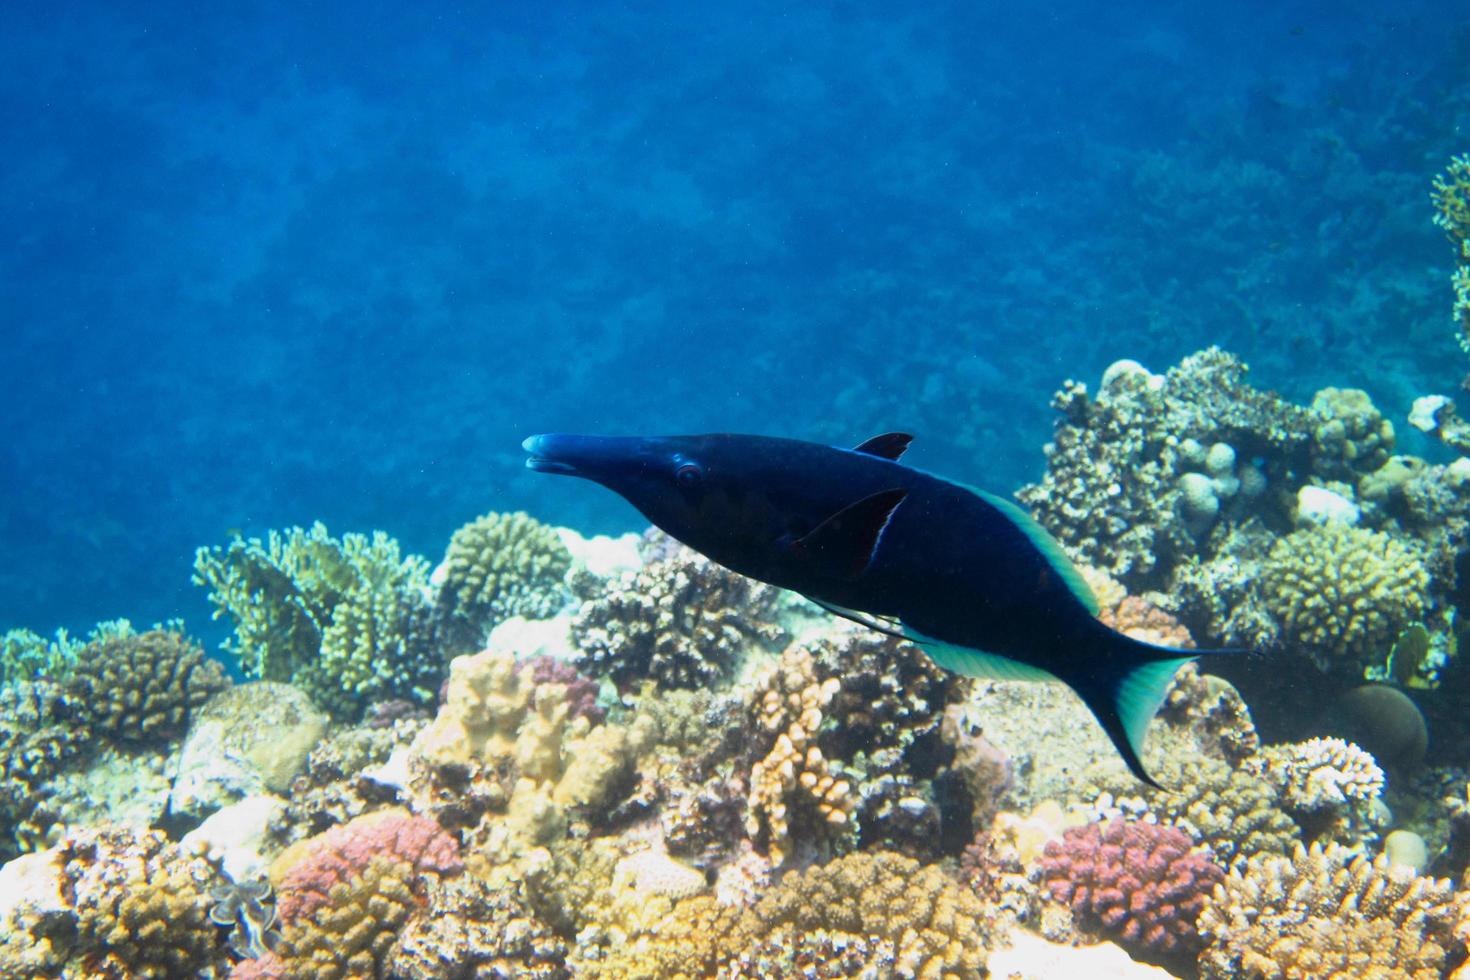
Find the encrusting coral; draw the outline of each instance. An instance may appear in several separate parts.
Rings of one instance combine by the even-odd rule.
[[[1324,524],[1295,531],[1276,542],[1261,568],[1261,585],[1264,602],[1279,627],[1281,641],[1304,650],[1326,671],[1361,679],[1365,666],[1382,661],[1401,630],[1424,615],[1424,596],[1430,580],[1419,550],[1385,533],[1336,524]]]
[[[650,678],[669,688],[710,687],[730,674],[748,648],[779,649],[787,635],[775,620],[780,591],[730,571],[686,549],[665,560],[653,562],[610,583],[602,596],[584,603],[571,628],[578,651],[577,666],[592,676],[609,676],[621,686]]]
[[[193,715],[208,699],[231,684],[219,662],[207,657],[202,649],[174,630],[155,629],[142,633],[119,633],[90,642],[80,652],[66,684],[73,700],[84,708],[84,719],[94,731],[120,743],[160,743],[183,734]]]
[[[397,542],[380,531],[370,537],[348,533],[338,541],[318,522],[309,531],[298,528],[270,532],[264,540],[235,538],[226,548],[200,548],[196,554],[194,581],[209,588],[216,618],[227,615],[235,621],[235,635],[225,643],[249,675],[293,683],[338,717],[355,717],[371,702],[397,696],[428,702],[444,673],[429,621],[428,565],[418,556],[401,557]]]
[[[1070,907],[1079,924],[1101,929],[1130,949],[1155,955],[1193,952],[1200,946],[1195,923],[1214,886],[1224,878],[1224,872],[1208,855],[1194,850],[1194,841],[1180,829],[1166,825],[1113,819],[1104,824],[1093,823],[1066,831],[1062,840],[1048,844],[1039,866],[1041,882],[1055,900]]]
[[[556,611],[566,599],[564,579],[572,564],[572,556],[554,529],[521,512],[487,514],[455,530],[443,561],[431,577],[437,588],[436,613],[443,619],[451,654],[471,652],[482,647],[491,627],[509,616],[544,617]]]
[[[1245,978],[1372,977],[1376,980],[1433,980],[1442,976],[1456,943],[1453,930],[1463,913],[1447,881],[1421,877],[1404,868],[1390,866],[1386,856],[1373,860],[1337,845],[1313,846],[1289,857],[1263,856],[1230,873],[1200,916],[1197,928],[1209,944],[1198,960],[1204,978]]]

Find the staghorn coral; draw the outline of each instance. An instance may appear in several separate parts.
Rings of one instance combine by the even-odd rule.
[[[1368,666],[1381,662],[1403,628],[1423,617],[1429,578],[1419,548],[1387,534],[1333,523],[1296,530],[1274,544],[1261,568],[1261,587],[1265,606],[1279,626],[1281,640],[1303,649],[1322,670],[1360,679]]]
[[[769,747],[765,755],[752,765],[746,825],[750,837],[765,842],[773,863],[779,865],[789,857],[793,839],[793,823],[817,828],[819,838],[826,839],[841,835],[857,803],[850,783],[832,769],[814,740],[824,721],[824,712],[842,685],[835,677],[818,681],[811,652],[803,646],[789,647],[778,664],[764,671],[756,680],[749,701],[755,721],[754,726]]]
[[[1460,912],[1448,881],[1415,876],[1409,869],[1390,866],[1385,856],[1373,861],[1337,845],[1313,846],[1288,857],[1262,856],[1228,874],[1199,918],[1198,929],[1209,944],[1198,960],[1204,978],[1253,978],[1372,977],[1376,980],[1431,980],[1442,976],[1455,943],[1454,931]]]
[[[85,706],[84,721],[96,732],[119,742],[140,744],[165,742],[184,733],[193,714],[212,696],[230,685],[219,662],[206,657],[202,649],[177,631],[156,629],[143,633],[120,633],[93,641],[80,651],[67,682],[68,692],[76,703]]]
[[[436,613],[445,624],[451,653],[480,649],[494,624],[513,615],[542,618],[552,614],[565,602],[564,580],[572,564],[572,557],[555,530],[522,512],[486,514],[454,531],[444,560],[431,576],[437,589]]]
[[[1041,882],[1055,900],[1068,905],[1081,923],[1101,929],[1131,950],[1153,955],[1193,952],[1200,946],[1194,923],[1214,886],[1224,878],[1224,872],[1208,855],[1193,851],[1194,841],[1179,828],[1149,823],[1131,823],[1117,819],[1067,830],[1062,840],[1049,843],[1039,866]]]
[[[651,677],[667,688],[708,688],[731,674],[747,648],[777,649],[786,639],[785,631],[774,622],[779,596],[778,590],[725,569],[698,555],[687,551],[622,576],[599,598],[584,602],[571,628],[578,651],[577,666],[593,676],[609,676],[621,686]]]
[[[57,859],[62,868],[63,894],[69,899],[75,920],[75,939],[62,977],[114,978],[118,980],[195,976],[223,968],[225,949],[220,933],[208,914],[213,903],[208,891],[218,872],[214,864],[167,841],[162,832],[115,827],[79,832],[61,843]]]
[[[1163,376],[1151,374],[1133,362],[1119,362],[1106,372],[1096,400],[1089,397],[1085,386],[1069,380],[1051,402],[1062,415],[1047,451],[1048,471],[1041,482],[1022,488],[1017,496],[1057,538],[1085,561],[1121,579],[1131,588],[1165,588],[1175,564],[1199,552],[1221,528],[1234,526],[1246,516],[1240,506],[1266,502],[1265,486],[1294,488],[1311,454],[1312,414],[1245,383],[1246,365],[1216,347],[1189,356]],[[1262,466],[1242,461],[1261,458]]]
[[[281,532],[271,531],[265,540],[235,538],[227,547],[201,548],[196,552],[194,582],[209,588],[216,618],[227,615],[235,621],[235,635],[225,643],[250,675],[293,683],[338,717],[355,717],[370,702],[397,696],[430,702],[443,671],[429,622],[428,569],[421,557],[401,557],[397,542],[381,532],[332,538],[320,522],[309,530],[294,527]]]

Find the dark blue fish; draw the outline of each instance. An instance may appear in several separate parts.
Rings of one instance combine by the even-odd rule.
[[[1096,599],[1051,537],[1018,506],[1001,498],[897,463],[912,437],[890,432],[848,450],[794,440],[731,434],[666,437],[608,437],[555,434],[532,436],[523,442],[531,470],[585,477],[619,493],[666,533],[736,572],[803,594],[834,613],[916,641],[940,666],[966,675],[1010,679],[1055,679],[1069,685],[1090,708],[1135,776],[1156,786],[1139,761],[1142,739],[1175,671],[1203,652],[1156,646],[1127,637],[1098,621]]]

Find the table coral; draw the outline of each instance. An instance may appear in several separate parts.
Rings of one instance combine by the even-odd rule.
[[[1429,577],[1419,548],[1387,533],[1331,524],[1297,530],[1276,542],[1261,568],[1261,587],[1266,607],[1279,625],[1281,640],[1307,652],[1322,670],[1360,679],[1366,667],[1382,662],[1402,629],[1423,616]]]
[[[1391,866],[1385,856],[1371,861],[1354,851],[1332,845],[1299,850],[1291,857],[1260,857],[1228,875],[1199,919],[1199,932],[1210,943],[1198,960],[1204,978],[1247,978],[1372,977],[1376,980],[1433,980],[1442,976],[1455,943],[1454,930],[1461,913],[1448,881],[1415,876],[1409,869]]]
[[[72,903],[76,932],[65,975],[126,980],[204,975],[223,967],[225,948],[220,932],[208,915],[213,902],[207,890],[217,877],[217,868],[210,862],[169,842],[161,832],[115,827],[77,833],[60,844],[57,859],[63,867],[63,890]]]
[[[454,531],[444,560],[431,576],[437,588],[436,613],[445,623],[453,654],[481,649],[491,627],[509,616],[547,617],[561,607],[567,598],[563,581],[572,564],[572,556],[554,529],[521,512],[487,514]]]
[[[775,621],[780,592],[772,587],[727,570],[694,553],[686,551],[626,574],[608,586],[603,596],[584,603],[571,628],[578,651],[577,665],[592,676],[609,676],[621,686],[651,677],[667,688],[706,688],[730,676],[748,649],[779,649],[787,634]]]
[[[144,633],[118,633],[92,642],[80,651],[66,685],[75,702],[84,706],[84,721],[97,733],[124,743],[161,743],[184,733],[192,715],[213,695],[231,684],[219,662],[206,657],[202,648],[174,630],[155,629]]]
[[[331,537],[319,522],[308,531],[296,527],[270,532],[264,540],[235,538],[227,547],[201,548],[196,552],[194,582],[209,588],[216,618],[228,616],[235,621],[235,635],[224,643],[249,675],[294,683],[338,717],[355,717],[368,703],[397,695],[430,701],[442,675],[442,663],[429,622],[427,563],[416,556],[402,557],[397,542],[382,532]]]
[[[1167,825],[1116,820],[1066,830],[1062,841],[1049,843],[1039,866],[1041,881],[1054,900],[1069,905],[1081,925],[1097,927],[1132,951],[1155,955],[1191,952],[1200,946],[1194,923],[1214,887],[1225,875],[1209,854],[1194,850],[1195,842],[1183,831]]]

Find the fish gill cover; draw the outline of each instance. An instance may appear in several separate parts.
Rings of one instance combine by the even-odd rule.
[[[1470,939],[1470,677],[1459,654],[1470,508],[1470,429],[1462,413],[1470,228],[1470,18],[1458,3],[1245,9],[1067,2],[1060,6],[760,4],[715,11],[661,3],[441,11],[378,3],[8,11],[0,83],[0,355],[8,423],[0,459],[0,938],[3,976],[735,977],[1085,975],[1443,977],[1463,968]],[[905,461],[1018,500],[1085,575],[1106,624],[1154,644],[1257,652],[1179,671],[1147,736],[1143,759],[1164,790],[1134,780],[1065,687],[957,677],[912,646],[735,575],[655,533],[614,497],[526,473],[519,442],[532,432],[759,432],[845,447],[895,429],[918,435]]]

